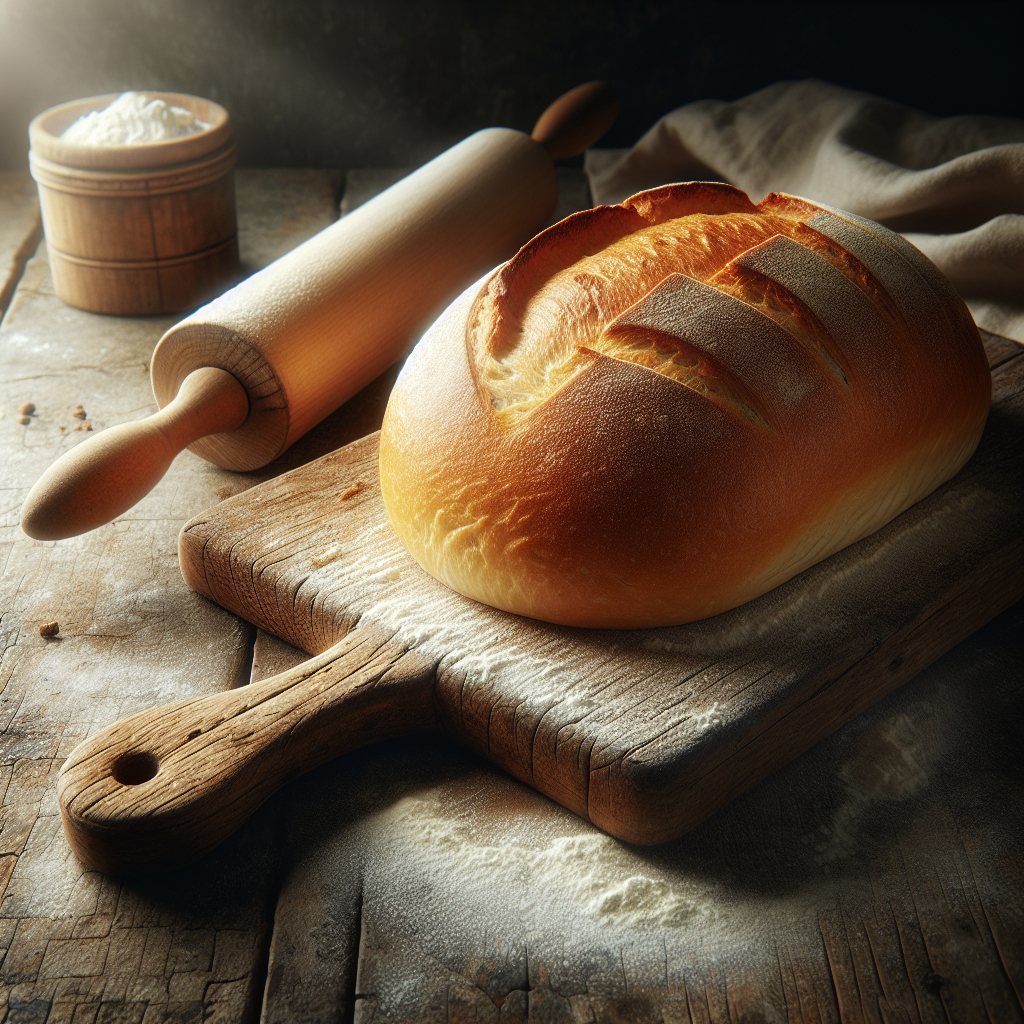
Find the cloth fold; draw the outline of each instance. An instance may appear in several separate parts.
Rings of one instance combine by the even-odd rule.
[[[655,124],[631,150],[589,150],[584,161],[595,203],[616,203],[641,190],[676,181],[699,180],[726,181],[744,190],[755,203],[772,191],[786,192],[854,212],[901,232],[940,267],[967,302],[980,326],[1024,342],[1024,120],[990,117],[935,118],[881,98],[813,80],[779,83],[732,103],[704,99],[671,112]]]

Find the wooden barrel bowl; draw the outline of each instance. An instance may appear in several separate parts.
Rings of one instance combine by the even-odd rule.
[[[30,123],[30,169],[37,183],[54,286],[59,297],[68,304],[92,312],[128,315],[173,313],[195,308],[224,289],[239,275],[233,172],[236,155],[228,112],[214,102],[183,94],[153,93],[168,103],[187,108],[211,127],[191,135],[158,142],[113,146],[91,146],[64,141],[59,135],[80,116],[110,104],[116,94],[71,101],[43,112]]]

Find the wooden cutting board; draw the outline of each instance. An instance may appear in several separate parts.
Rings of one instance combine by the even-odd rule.
[[[995,394],[986,430],[975,456],[955,478],[884,528],[753,602],[715,618],[683,626],[629,632],[558,627],[491,609],[455,594],[422,571],[396,540],[379,495],[376,433],[217,505],[187,523],[180,534],[181,573],[192,588],[317,658],[272,680],[137,715],[80,747],[63,768],[61,800],[66,830],[80,858],[106,870],[129,870],[196,857],[224,837],[283,782],[338,753],[378,739],[436,729],[453,737],[621,840],[651,845],[678,836],[906,681],[1024,594],[1024,463],[1024,349],[1009,340],[985,335]]]
[[[440,728],[601,827],[632,842],[655,843],[680,834],[902,683],[1022,596],[1022,376],[1024,349],[989,337],[996,399],[978,453],[955,479],[884,529],[746,606],[713,619],[680,627],[615,632],[557,627],[491,609],[456,595],[420,569],[394,536],[379,495],[376,434],[219,504],[186,524],[181,535],[181,569],[188,584],[213,600],[313,655],[324,651],[352,629],[375,627],[389,635],[391,644],[426,655],[437,666],[434,699]]]

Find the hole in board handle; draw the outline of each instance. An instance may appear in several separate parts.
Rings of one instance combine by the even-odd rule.
[[[140,785],[152,779],[158,773],[159,763],[155,755],[147,752],[132,752],[120,756],[114,763],[112,769],[112,776],[120,785],[131,786]]]

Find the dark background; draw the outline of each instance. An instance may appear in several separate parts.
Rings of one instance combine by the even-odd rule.
[[[679,3],[603,0],[517,0],[513,2],[417,0],[0,0],[0,167],[26,167],[26,125],[33,114],[67,99],[134,88],[183,91],[214,98],[232,112],[241,166],[414,166],[480,126],[503,125],[528,130],[549,100],[581,81],[602,77],[614,83],[622,99],[620,118],[602,145],[630,146],[658,117],[676,106],[701,98],[734,99],[780,79],[816,77],[882,95],[937,115],[980,114],[1024,116],[1021,45],[1024,34],[1024,5],[1019,2],[921,3]]]

